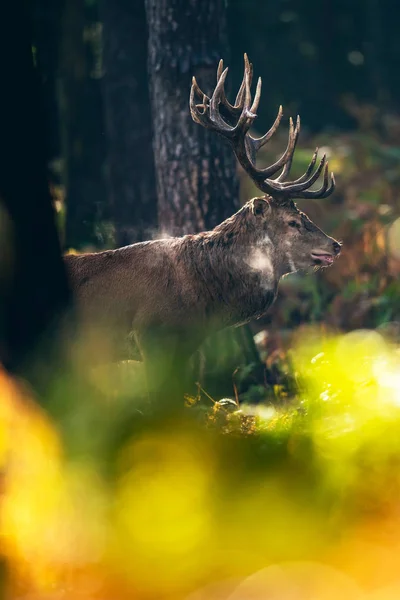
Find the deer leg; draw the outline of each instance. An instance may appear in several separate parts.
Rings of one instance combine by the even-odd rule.
[[[146,331],[146,335],[142,335],[139,340],[139,344],[143,357],[149,398],[158,408],[179,409],[183,408],[184,394],[190,391],[189,378],[189,359],[193,351],[192,344],[188,344],[181,336],[174,334],[158,334],[150,335]]]

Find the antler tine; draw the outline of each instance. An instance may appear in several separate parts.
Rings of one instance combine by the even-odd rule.
[[[314,152],[313,156],[307,168],[305,173],[300,177],[292,182],[286,182],[284,186],[288,186],[294,184],[302,183],[308,179],[314,168],[318,155],[319,150],[317,147]]]
[[[330,174],[330,183],[328,188],[321,197],[321,198],[325,198],[332,194],[335,189],[336,185],[334,173],[332,171]]]
[[[259,138],[252,138],[253,142],[253,146],[256,153],[262,146],[263,146],[267,143],[277,130],[280,124],[281,120],[283,116],[283,110],[282,105],[280,105],[277,116],[273,124],[269,130],[266,134]]]
[[[223,59],[220,59],[217,69],[217,81],[218,81],[224,69],[223,68]]]
[[[208,111],[208,104],[204,100],[205,97],[207,101],[207,96],[202,92],[197,84],[195,77],[192,77],[192,84],[190,94],[189,107],[190,105],[190,111],[193,121],[208,128],[214,128],[209,116]],[[196,95],[198,89],[203,96],[203,104],[196,104],[195,93]],[[203,108],[203,112],[200,112],[199,107]]]
[[[236,97],[235,104],[232,105],[227,98],[224,89],[221,94],[220,103],[234,116],[235,116],[242,112],[244,99],[246,83],[246,67],[249,72],[249,81],[250,87],[252,82],[253,68],[252,64],[248,62],[247,54],[245,54],[245,70],[243,78],[238,93]],[[223,60],[221,59],[218,66],[217,71],[217,80],[218,82],[223,72]]]
[[[250,87],[251,79],[251,70],[246,54],[245,57],[245,73],[244,78],[245,82],[244,95],[242,102],[242,110],[237,123],[233,130],[238,145],[244,145],[243,139],[253,140],[247,133],[253,121],[257,115],[251,111],[252,106],[250,106],[251,102],[251,91]],[[259,91],[259,85],[258,87],[258,93]]]
[[[316,196],[312,196],[308,195],[306,196],[302,196],[300,197],[309,198],[316,198],[320,199],[328,197],[334,190],[336,186],[335,179],[333,172],[331,172],[330,175],[330,180],[329,185],[325,192]],[[311,191],[308,191],[303,193],[307,194],[312,194],[315,192]],[[328,163],[326,167],[328,174]],[[320,192],[316,189],[316,193]]]
[[[320,199],[325,198],[332,194],[335,188],[335,180],[333,172],[330,175],[330,180],[329,182],[328,169],[328,162],[326,162],[326,154],[322,158],[318,167],[314,174],[306,180],[304,175],[294,182],[281,184],[279,187],[275,187],[277,180],[270,180],[267,182],[274,190],[275,196],[283,198],[287,198]],[[319,189],[315,190],[308,190],[318,178],[322,170],[324,168],[324,176],[323,183]],[[310,164],[311,166],[314,161],[314,156]],[[307,170],[309,172],[310,165]],[[316,151],[313,155],[316,156]],[[301,178],[303,181],[299,182]]]
[[[224,86],[225,80],[228,72],[228,68],[225,69],[220,76],[214,91],[211,97],[209,105],[209,113],[211,121],[222,131],[224,131],[225,135],[230,137],[233,132],[234,128],[228,125],[221,116],[219,112],[219,105],[225,97]]]
[[[249,62],[248,58],[247,53],[244,53],[244,74],[242,82],[238,93],[236,98],[235,105],[238,106],[242,106],[246,88],[246,73],[247,75],[250,88],[251,87],[253,75],[253,65]]]
[[[192,82],[189,105],[192,118],[195,122],[215,131],[229,139],[233,137],[235,127],[232,127],[224,121],[219,112],[219,105],[224,95],[224,84],[228,71],[227,67],[220,75],[215,89],[210,99],[204,94],[198,85],[195,77],[192,78]],[[203,104],[197,104],[195,98],[196,93],[203,96]],[[221,61],[217,70],[220,71],[221,67]],[[203,108],[202,112],[198,109]]]
[[[243,100],[244,96],[245,88],[245,74],[244,74],[240,87],[235,100],[235,107],[240,108],[242,105]]]
[[[236,114],[240,108],[240,107],[231,104],[228,100],[225,93],[225,92],[224,88],[221,93],[220,101],[229,112],[233,114]],[[219,82],[222,75],[224,71],[223,65],[223,61],[222,58],[219,62],[217,70],[217,82]]]
[[[313,170],[315,165],[318,154],[318,150],[316,150],[308,166],[306,172],[302,176],[295,180],[291,182],[285,182],[283,187],[291,187],[298,184],[302,184],[311,180],[315,175],[318,171],[320,173],[322,168],[321,165],[322,162],[322,166],[325,164],[326,156],[324,153],[316,172],[312,175]],[[317,177],[312,181],[314,182],[319,178]],[[306,186],[304,189],[308,188]]]
[[[262,81],[260,76],[257,82],[256,91],[253,102],[251,106],[250,111],[251,113],[255,113],[257,112],[261,96]]]
[[[249,86],[251,87],[253,74],[253,65],[249,62],[248,57],[246,52],[244,55],[244,73],[240,88],[237,94],[234,108],[237,110],[242,108],[245,94],[246,84],[246,73],[248,73]]]
[[[197,81],[195,77],[193,75],[192,80],[192,87],[194,87],[194,92],[201,97],[205,97],[208,102],[210,101],[210,99],[201,89],[197,83]]]
[[[264,180],[265,188],[268,188],[269,184],[276,182],[266,181],[266,179],[273,175],[283,167],[292,156],[296,142],[296,132],[294,127],[292,118],[289,119],[289,132],[288,143],[285,151],[279,159],[272,165],[263,169],[257,170],[253,164],[254,174],[248,173],[258,182]],[[254,141],[258,142],[260,140],[255,140],[248,135],[248,139],[247,148],[253,146]],[[280,183],[275,187],[270,186],[269,191],[283,188],[283,184]],[[253,150],[253,156],[255,153],[253,148]],[[266,192],[266,189],[262,190]]]
[[[195,95],[200,89],[198,85],[195,77],[193,75],[192,79],[192,83],[190,92],[189,105],[192,118],[196,123],[202,124],[200,119],[199,118],[200,112],[199,114],[198,106],[195,99]]]
[[[324,198],[331,194],[336,186],[332,173],[329,180],[328,165],[325,154],[314,172],[319,149],[316,149],[305,173],[295,181],[285,182],[290,173],[294,152],[298,141],[300,130],[300,120],[298,116],[295,127],[292,119],[289,120],[289,131],[287,147],[281,156],[274,164],[260,170],[256,166],[256,156],[259,149],[270,140],[279,127],[283,114],[282,106],[279,107],[277,116],[270,130],[263,136],[259,138],[253,138],[248,132],[255,118],[261,95],[262,78],[258,79],[256,91],[253,102],[251,96],[252,67],[245,53],[244,58],[244,74],[235,105],[230,104],[226,97],[224,86],[228,71],[221,60],[218,65],[217,74],[218,80],[211,98],[205,95],[199,87],[195,78],[193,78],[190,95],[190,109],[193,120],[207,128],[215,131],[229,140],[239,161],[244,169],[262,191],[284,201],[291,198]],[[221,104],[233,115],[240,113],[235,125],[231,125],[223,119],[219,111]],[[316,190],[309,190],[319,177],[323,171],[323,182],[320,188]],[[203,104],[196,104],[196,95],[202,97]],[[282,169],[281,175],[276,179],[269,178]]]
[[[277,177],[275,181],[284,182],[287,177],[289,176],[292,164],[294,154],[298,139],[300,131],[300,118],[298,114],[294,133],[295,138],[293,151],[288,160],[285,164],[281,174]]]
[[[319,177],[325,165],[326,159],[326,155],[323,156],[315,172],[308,178],[305,181],[296,183],[294,182],[284,184],[284,189],[289,190],[292,195],[296,193],[307,189],[315,183]]]
[[[324,165],[323,178],[323,182],[320,188],[316,190],[298,190],[298,191],[288,188],[288,192],[291,197],[302,198],[321,198],[325,197],[326,192],[329,192],[328,196],[334,189],[334,181],[329,184],[328,161]],[[329,189],[332,188],[330,192]]]

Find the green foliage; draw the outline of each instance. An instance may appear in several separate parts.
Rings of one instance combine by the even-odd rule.
[[[141,400],[141,374],[130,365],[121,365],[115,370],[84,371],[92,387],[82,387],[82,378],[60,378],[47,401],[52,415],[42,412],[21,386],[0,373],[0,390],[3,408],[0,415],[1,455],[5,479],[2,509],[3,552],[7,559],[11,598],[23,593],[41,597],[59,590],[90,600],[94,588],[102,598],[144,598],[186,599],[190,593],[216,581],[235,580],[234,587],[262,569],[290,568],[288,575],[273,581],[280,598],[294,575],[292,569],[308,563],[308,579],[315,587],[321,575],[318,599],[330,598],[332,584],[342,596],[352,585],[363,594],[388,585],[398,576],[398,506],[400,445],[399,440],[400,411],[399,348],[374,331],[360,331],[340,336],[326,336],[315,328],[294,345],[289,359],[298,394],[290,403],[268,401],[254,407],[231,400],[192,402],[173,415]],[[272,572],[265,572],[253,590],[260,599],[271,584]],[[379,561],[382,551],[393,556],[383,570]],[[331,583],[328,566],[335,571],[335,584]],[[81,357],[89,351],[83,340]],[[281,390],[275,388],[276,398],[282,401]],[[398,597],[394,592],[384,596],[390,600]],[[396,535],[387,539],[386,528]]]

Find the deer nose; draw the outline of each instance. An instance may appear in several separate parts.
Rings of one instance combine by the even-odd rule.
[[[339,254],[341,248],[341,244],[337,243],[339,242],[334,241],[333,244],[333,248],[335,255]]]

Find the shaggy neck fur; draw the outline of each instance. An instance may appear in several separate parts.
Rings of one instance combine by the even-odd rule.
[[[275,298],[280,275],[273,257],[273,246],[264,234],[258,234],[255,225],[246,213],[247,206],[209,232],[186,236],[180,239],[179,257],[193,270],[192,275],[202,281],[207,290],[209,300],[208,313],[224,320],[226,325],[240,324],[261,316],[265,313]],[[270,244],[272,252],[267,252]]]

